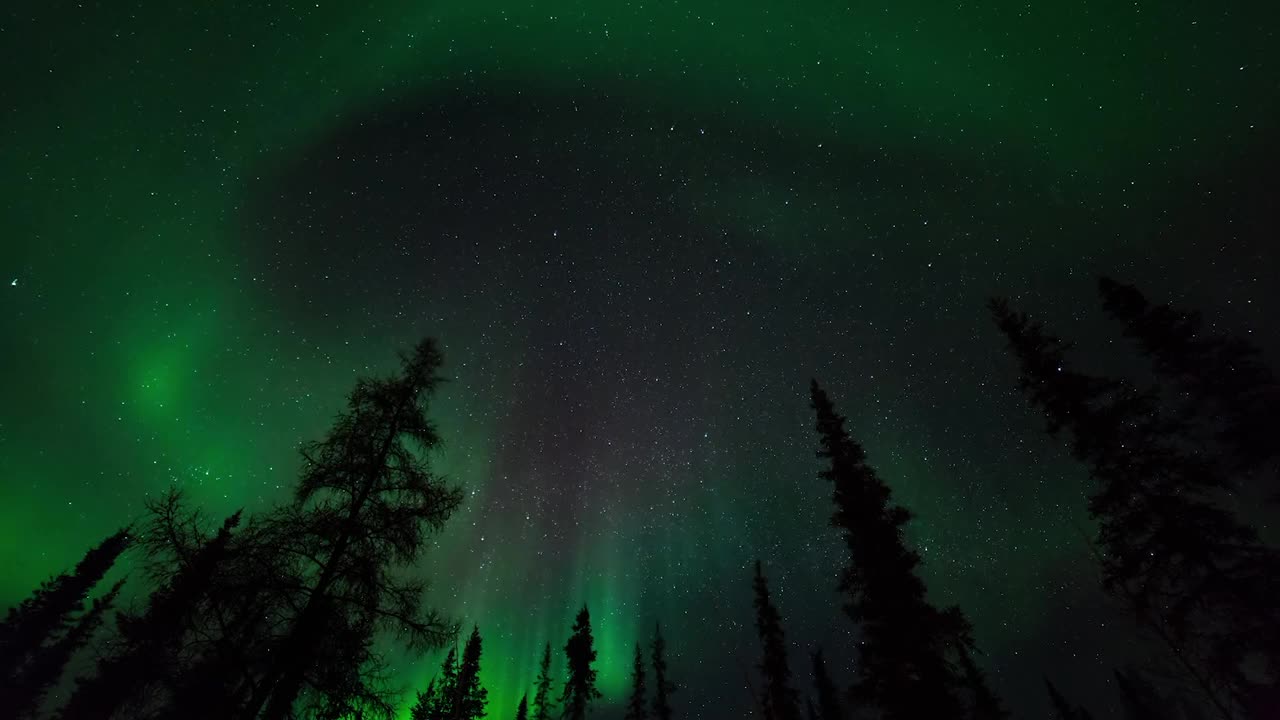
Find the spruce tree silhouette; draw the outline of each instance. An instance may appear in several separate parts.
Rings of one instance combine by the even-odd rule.
[[[798,693],[793,686],[787,655],[787,650],[780,614],[771,601],[767,580],[762,571],[762,563],[756,560],[753,584],[757,631],[762,645],[763,655],[759,666],[764,683],[760,700],[765,720],[800,720]]]
[[[632,691],[627,705],[627,709],[624,720],[646,720],[648,716],[647,711],[647,702],[645,680],[645,660],[640,643],[636,642],[634,652],[632,678]]]
[[[959,661],[962,673],[962,678],[969,701],[969,716],[975,720],[1006,720],[1009,716],[1000,700],[989,687],[984,673],[974,661],[969,650],[962,648],[959,652]]]
[[[522,696],[520,702],[518,705],[515,720],[529,720],[528,700],[527,693]]]
[[[815,380],[810,387],[820,441],[818,456],[830,462],[819,475],[832,483],[835,510],[830,523],[842,531],[849,558],[840,578],[839,590],[847,595],[846,611],[862,630],[857,681],[852,692],[857,705],[878,709],[885,720],[911,720],[916,718],[967,717],[967,710],[961,698],[966,684],[958,669],[958,655],[973,648],[968,622],[955,606],[939,611],[926,600],[926,588],[915,572],[920,556],[906,547],[902,529],[912,516],[905,508],[890,504],[890,491],[866,462],[865,451],[845,432],[844,419]]]
[[[435,685],[435,677],[429,681],[425,690],[417,692],[415,704],[410,708],[410,716],[411,720],[431,720],[434,709],[438,701],[439,694]]]
[[[183,613],[182,649],[172,654],[172,668],[163,673],[155,688],[140,689],[132,705],[156,708],[151,720],[221,720],[236,716],[269,666],[276,638],[286,633],[305,578],[298,576],[298,565],[280,549],[279,532],[273,516],[247,518],[235,528],[216,562],[198,559],[209,553],[209,546],[219,535],[208,536],[199,510],[189,510],[181,493],[172,489],[159,499],[146,503],[151,518],[140,540],[153,586],[163,588],[191,585],[178,579],[197,564],[209,563],[210,575],[199,582],[198,611]],[[350,696],[351,686],[334,689],[337,695]],[[319,684],[323,677],[316,673],[311,680]],[[322,676],[332,682],[334,673]],[[349,685],[350,677],[340,680]]]
[[[274,529],[265,528],[259,519],[251,518],[232,538],[232,547],[205,591],[204,611],[193,618],[187,639],[201,638],[197,643],[188,643],[187,659],[172,679],[172,690],[154,720],[221,720],[237,716],[270,668],[275,638],[287,633],[297,600],[296,587],[301,587],[294,566],[275,550]],[[351,697],[351,678],[332,673],[311,675],[312,684],[339,682],[338,687],[314,688],[315,703],[332,697],[336,706],[341,697]],[[348,629],[334,625],[333,633],[322,642],[333,648],[340,635],[352,643]]]
[[[670,703],[670,695],[676,691],[677,686],[668,679],[668,664],[666,658],[666,645],[660,623],[655,623],[655,630],[652,645],[652,664],[654,675],[654,695],[652,707],[652,713],[655,720],[671,720],[673,716],[673,709]]]
[[[304,464],[294,505],[282,510],[280,541],[286,552],[311,566],[299,596],[304,601],[271,655],[271,660],[241,716],[246,719],[282,720],[289,716],[300,693],[313,674],[341,677],[341,671],[352,672],[374,657],[368,641],[380,627],[396,631],[415,650],[441,647],[457,630],[437,613],[421,611],[422,584],[405,581],[398,571],[419,559],[429,533],[438,531],[461,502],[461,494],[432,474],[425,454],[440,444],[435,426],[427,418],[427,401],[440,383],[441,356],[433,340],[425,339],[402,361],[399,376],[359,381],[327,437],[302,449]],[[335,637],[334,627],[345,630]]]
[[[460,708],[457,699],[459,695],[459,667],[456,649],[451,646],[442,664],[440,675],[430,682],[426,691],[418,695],[417,703],[411,711],[413,720],[450,720],[458,714]]]
[[[828,673],[822,649],[818,648],[811,654],[814,684],[818,696],[817,715],[822,720],[844,720],[845,715],[840,698],[840,693],[835,686]]]
[[[562,709],[561,716],[570,720],[583,720],[587,715],[593,702],[602,696],[596,686],[597,672],[593,665],[597,658],[588,608],[584,605],[577,615],[571,635],[564,648],[567,661],[567,675],[561,698]]]
[[[14,689],[14,683],[26,664],[47,644],[54,642],[71,627],[73,614],[81,609],[90,591],[103,577],[130,543],[129,528],[125,528],[110,536],[89,551],[70,573],[63,573],[43,583],[32,595],[10,610],[0,625],[0,697]]]
[[[554,712],[554,705],[555,701],[551,694],[553,685],[551,674],[551,667],[552,657],[550,644],[548,641],[544,647],[543,657],[540,663],[539,672],[535,685],[535,696],[532,708],[532,714],[533,720],[551,720]]]
[[[1207,332],[1198,313],[1179,310],[1167,304],[1153,306],[1137,288],[1103,277],[1098,284],[1105,311],[1124,325],[1124,335],[1135,341],[1143,355],[1150,359],[1155,373],[1172,384],[1180,401],[1176,409],[1185,421],[1205,425],[1223,451],[1219,453],[1231,472],[1248,473],[1280,457],[1280,381],[1263,361],[1260,348],[1242,338]]]
[[[16,718],[37,716],[48,691],[60,678],[72,657],[87,644],[104,620],[104,615],[113,608],[125,580],[119,580],[102,596],[94,599],[90,607],[63,636],[50,645],[44,646],[37,652],[15,683],[15,692],[0,700],[1,705]]]
[[[1099,524],[1098,551],[1104,590],[1123,601],[1133,616],[1163,644],[1173,665],[1223,720],[1235,718],[1280,678],[1280,556],[1260,542],[1255,532],[1217,504],[1234,486],[1217,461],[1191,437],[1185,420],[1164,410],[1155,391],[1139,391],[1126,381],[1094,377],[1072,370],[1065,357],[1070,346],[996,299],[989,306],[1020,367],[1020,386],[1032,404],[1043,412],[1050,435],[1068,434],[1072,454],[1087,467],[1098,488],[1089,499],[1089,511]],[[1266,668],[1260,680],[1245,669],[1250,662]]]
[[[1046,676],[1044,680],[1055,715],[1054,720],[1093,720],[1091,715],[1082,707],[1073,705],[1061,694],[1053,683]]]
[[[477,626],[473,626],[473,631],[465,645],[454,691],[454,709],[451,717],[457,720],[474,720],[484,716],[487,703],[487,690],[481,685],[479,677],[482,642]]]
[[[153,592],[144,613],[138,617],[124,612],[117,615],[117,637],[114,652],[99,659],[95,673],[80,679],[59,716],[64,720],[106,720],[121,712],[129,701],[173,671],[179,662],[178,653],[192,616],[199,612],[204,593],[219,564],[225,559],[232,532],[239,525],[241,513],[237,512],[226,520],[216,536],[193,555],[189,564],[178,571],[169,585]]]
[[[320,616],[329,618],[325,627],[325,636],[316,640],[316,653],[325,658],[347,658],[349,662],[317,662],[306,677],[308,690],[291,711],[295,717],[312,717],[336,720],[354,715],[392,720],[395,713],[394,695],[387,686],[389,679],[387,670],[374,646],[374,627],[368,619],[336,610],[337,602],[331,599],[321,606]]]

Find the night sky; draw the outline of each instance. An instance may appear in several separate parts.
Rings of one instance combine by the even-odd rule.
[[[577,607],[589,603],[596,626],[604,718],[625,699],[632,643],[664,623],[683,718],[742,718],[752,706],[743,675],[758,660],[750,593],[751,562],[764,560],[802,677],[815,643],[847,674],[856,637],[833,589],[841,554],[815,452],[807,381],[821,379],[899,501],[919,515],[910,530],[934,601],[966,610],[993,684],[1022,717],[1044,712],[1042,673],[1107,717],[1111,667],[1134,656],[1132,627],[1102,595],[1087,546],[1086,479],[1017,393],[1014,367],[982,303],[1000,294],[1098,351],[1080,359],[1104,364],[1124,348],[1098,311],[1093,279],[1102,272],[1202,311],[1216,327],[1250,336],[1280,358],[1277,223],[1280,12],[1270,3],[988,2],[984,3],[331,1],[315,3],[20,2],[0,13],[0,606],[15,602],[177,482],[213,516],[286,500],[298,467],[297,444],[322,435],[357,376],[394,370],[396,352],[426,334],[441,339],[451,380],[433,406],[447,444],[436,463],[468,496],[425,561],[431,602],[484,633],[491,716],[507,717],[532,680],[543,641],[562,646]],[[401,683],[424,686],[440,659],[392,656]]]

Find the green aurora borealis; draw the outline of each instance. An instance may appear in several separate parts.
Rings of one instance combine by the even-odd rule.
[[[1076,528],[1086,523],[1083,477],[1026,411],[981,303],[990,294],[1012,295],[1083,340],[1096,338],[1090,278],[1104,271],[1195,305],[1230,329],[1262,328],[1280,309],[1272,204],[1280,12],[1263,4],[1072,2],[963,4],[382,2],[353,3],[23,3],[0,12],[0,274],[0,602],[10,603],[140,511],[145,498],[178,481],[214,516],[286,498],[300,441],[321,435],[357,375],[391,370],[396,349],[427,333],[441,338],[451,378],[435,407],[447,446],[438,463],[469,495],[428,559],[433,604],[482,629],[492,716],[506,717],[532,679],[543,640],[560,646],[582,601],[593,609],[606,702],[622,702],[632,643],[663,621],[686,717],[739,717],[748,704],[742,669],[754,662],[749,563],[764,559],[798,656],[820,639],[839,664],[852,659],[851,632],[832,591],[839,553],[812,450],[807,379],[822,378],[898,498],[919,515],[913,527],[933,596],[966,608],[994,682],[1017,712],[1039,711],[1042,671],[1085,698],[1126,651]],[[425,682],[439,660],[397,660],[404,683]]]

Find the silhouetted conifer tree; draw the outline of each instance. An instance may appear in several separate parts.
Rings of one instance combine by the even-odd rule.
[[[445,717],[454,713],[453,699],[456,695],[456,690],[458,683],[458,673],[459,665],[456,648],[450,648],[442,664],[440,676],[440,681],[437,686],[438,696],[440,700],[439,710]]]
[[[588,609],[584,604],[576,617],[572,633],[564,648],[567,660],[567,676],[561,697],[562,717],[572,720],[583,720],[589,712],[592,702],[602,696],[596,686],[597,674],[594,663],[597,658]]]
[[[799,720],[799,699],[793,684],[787,656],[787,649],[780,614],[771,601],[767,579],[763,574],[761,562],[756,560],[753,584],[757,631],[762,645],[763,656],[759,666],[764,680],[761,699],[765,720]]]
[[[435,678],[431,678],[425,690],[417,692],[415,704],[410,708],[410,716],[411,720],[432,720],[432,714],[438,702],[438,696],[439,694],[435,685]]]
[[[645,659],[639,642],[637,642],[634,651],[632,679],[632,691],[628,702],[626,714],[624,720],[647,720],[647,702],[645,680]]]
[[[87,552],[71,573],[63,573],[44,583],[28,598],[9,611],[0,626],[0,695],[7,691],[28,662],[46,645],[54,642],[72,626],[74,614],[81,609],[91,589],[101,580],[130,542],[129,529],[125,528],[112,535]]]
[[[858,704],[878,708],[885,720],[912,720],[919,718],[965,717],[967,711],[962,698],[966,683],[957,667],[959,654],[972,649],[969,625],[957,607],[939,611],[926,600],[926,588],[914,571],[921,558],[904,543],[903,528],[912,515],[904,508],[890,504],[890,491],[866,462],[865,450],[846,433],[843,416],[837,414],[828,396],[815,381],[811,383],[812,406],[816,412],[820,446],[818,455],[831,463],[819,474],[832,483],[835,509],[831,523],[842,532],[849,555],[838,588],[847,595],[846,611],[862,630],[857,681],[853,693]]]
[[[316,642],[316,652],[328,661],[317,662],[305,679],[308,689],[293,712],[295,717],[311,717],[335,720],[354,716],[392,720],[395,712],[394,694],[389,688],[387,670],[374,646],[374,628],[370,618],[336,610],[336,600],[329,600],[322,608],[322,616],[326,616],[325,635]],[[336,662],[337,657],[350,659],[349,663]]]
[[[818,696],[817,715],[822,720],[844,720],[845,716],[840,699],[840,694],[827,672],[825,658],[820,647],[811,656],[813,671],[814,685]]]
[[[487,703],[487,690],[481,685],[479,677],[482,642],[477,626],[473,630],[465,645],[454,692],[455,696],[453,716],[456,720],[474,720],[485,716],[485,707]]]
[[[654,675],[654,695],[652,707],[652,713],[655,720],[672,720],[673,712],[670,702],[670,697],[677,689],[676,685],[669,680],[668,673],[668,665],[666,659],[666,645],[660,623],[656,623],[652,646],[652,664]]]
[[[1061,694],[1053,683],[1046,676],[1044,680],[1055,715],[1055,720],[1092,720],[1092,716],[1082,707],[1073,705]]]
[[[14,718],[36,715],[49,689],[58,681],[72,657],[87,644],[103,621],[105,614],[112,609],[124,582],[120,579],[102,596],[94,599],[91,606],[60,639],[39,649],[18,678],[13,693],[3,698],[3,705]]]
[[[286,633],[298,602],[298,588],[306,585],[290,555],[281,551],[275,517],[251,518],[237,526],[234,533],[224,530],[209,536],[199,512],[186,507],[182,493],[173,488],[159,499],[147,503],[150,521],[140,540],[150,579],[156,588],[187,588],[178,594],[197,605],[175,618],[184,629],[176,634],[167,662],[172,666],[160,673],[154,687],[139,688],[130,702],[132,714],[148,713],[152,720],[224,720],[235,717],[268,668],[275,648],[274,638]],[[327,632],[323,643],[352,642],[349,632],[336,622],[333,632]],[[311,682],[338,681],[339,673],[313,674]],[[351,676],[339,679],[344,686],[338,694],[350,697]],[[188,579],[202,575],[195,566],[208,567],[208,576],[193,582]]]
[[[959,660],[962,673],[962,679],[967,692],[970,710],[969,715],[974,720],[1007,720],[1008,714],[1000,700],[988,686],[984,672],[976,665],[968,649],[960,649]]]
[[[248,720],[261,714],[269,720],[283,720],[292,712],[296,699],[314,675],[342,679],[341,672],[356,672],[375,657],[367,641],[379,627],[396,630],[416,650],[440,646],[456,631],[435,612],[422,613],[420,583],[406,582],[397,570],[418,560],[429,532],[438,530],[461,502],[461,492],[446,485],[431,472],[424,454],[440,444],[436,429],[428,419],[426,403],[439,383],[440,352],[429,338],[419,343],[412,354],[403,358],[398,377],[359,381],[326,439],[303,448],[304,465],[294,505],[281,512],[281,548],[310,568],[301,574],[307,580],[298,597],[304,602],[289,624],[242,715]],[[325,704],[338,703],[343,685],[331,681]],[[364,695],[367,689],[357,683],[351,690]],[[333,627],[344,629],[334,636]]]
[[[442,664],[438,682],[434,678],[425,693],[419,697],[418,705],[414,711],[419,714],[414,716],[414,720],[451,720],[458,713],[459,666],[456,648],[450,648]]]
[[[522,697],[518,705],[515,720],[529,720],[528,701],[526,692]]]
[[[543,657],[540,663],[539,672],[535,685],[535,697],[533,702],[532,711],[533,720],[551,720],[553,714],[555,701],[551,694],[553,683],[551,675],[551,667],[552,657],[550,644],[548,641],[544,647]]]
[[[75,690],[59,715],[65,720],[91,720],[111,718],[121,711],[130,700],[177,669],[183,637],[191,626],[192,616],[198,612],[205,591],[218,566],[225,558],[233,529],[240,523],[240,515],[239,511],[226,520],[216,536],[195,553],[186,567],[180,568],[169,584],[152,593],[145,611],[139,616],[123,613],[117,616],[118,635],[115,652],[100,659],[93,675],[78,679]]]
[[[1134,616],[1164,644],[1175,666],[1224,720],[1236,717],[1264,686],[1275,685],[1280,668],[1280,577],[1280,555],[1261,544],[1254,532],[1217,504],[1217,498],[1233,487],[1217,462],[1188,437],[1186,421],[1163,410],[1157,393],[1137,390],[1128,382],[1090,376],[1072,370],[1065,359],[1069,345],[1043,332],[1042,328],[997,299],[990,308],[1021,367],[1020,385],[1032,404],[1044,412],[1050,434],[1069,433],[1073,455],[1087,466],[1099,489],[1090,497],[1089,510],[1098,523],[1104,589],[1125,602]],[[1259,659],[1272,677],[1258,682],[1243,669],[1251,657]]]
[[[1105,310],[1124,325],[1124,334],[1135,340],[1143,354],[1151,359],[1154,371],[1176,388],[1177,408],[1183,421],[1205,425],[1224,451],[1220,455],[1232,472],[1248,472],[1280,456],[1280,382],[1263,360],[1259,348],[1242,338],[1207,332],[1199,315],[1164,304],[1152,306],[1137,288],[1103,277],[1098,283]]]

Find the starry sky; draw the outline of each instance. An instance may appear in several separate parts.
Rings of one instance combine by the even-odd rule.
[[[321,436],[357,376],[393,370],[395,351],[428,334],[442,340],[451,379],[434,405],[447,444],[436,463],[468,496],[421,568],[434,579],[429,601],[483,631],[491,713],[506,717],[532,680],[543,641],[562,645],[578,605],[589,603],[596,626],[604,718],[624,701],[632,643],[663,622],[684,717],[740,718],[752,704],[743,675],[757,658],[750,601],[751,562],[764,560],[802,673],[817,642],[842,673],[852,667],[854,635],[832,587],[841,558],[814,452],[806,383],[823,380],[898,500],[919,514],[911,529],[934,600],[966,609],[993,683],[1018,714],[1042,712],[1042,672],[1107,716],[1105,677],[1134,652],[1128,626],[1100,593],[1087,547],[1086,477],[1048,437],[1016,392],[1013,367],[982,305],[1001,294],[1110,358],[1122,348],[1096,311],[1092,279],[1102,272],[1203,310],[1214,326],[1251,335],[1275,357],[1280,341],[1264,330],[1280,308],[1275,199],[1280,109],[1279,12],[1263,3],[984,2],[563,2],[324,0],[318,3],[16,2],[0,17],[0,567],[0,604],[9,604],[142,510],[144,500],[176,482],[212,514],[264,508],[289,496],[300,441]],[[440,659],[390,656],[404,685],[425,684]]]

